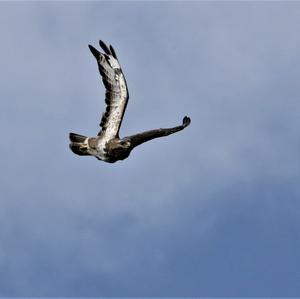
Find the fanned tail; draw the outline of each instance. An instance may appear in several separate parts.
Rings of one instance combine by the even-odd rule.
[[[69,138],[71,142],[69,145],[70,148],[72,152],[76,154],[81,156],[85,156],[90,155],[88,152],[88,145],[86,141],[87,137],[85,136],[74,133],[70,133],[69,136]]]
[[[70,141],[72,142],[81,143],[86,142],[84,141],[88,138],[85,136],[74,133],[70,133],[69,136]]]

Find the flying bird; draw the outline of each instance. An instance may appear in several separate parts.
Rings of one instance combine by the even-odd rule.
[[[174,133],[182,130],[188,126],[191,121],[189,117],[185,116],[181,125],[170,128],[163,128],[147,131],[122,138],[119,137],[119,132],[122,121],[129,97],[127,85],[125,78],[115,51],[111,45],[109,47],[100,39],[99,44],[104,53],[99,52],[97,49],[90,45],[89,48],[94,57],[96,58],[100,74],[104,85],[106,89],[105,97],[106,111],[103,115],[100,124],[101,129],[96,137],[88,137],[74,133],[69,133],[69,138],[71,142],[69,146],[73,153],[82,156],[93,156],[100,160],[110,163],[126,159],[134,148],[139,145],[155,138],[167,136]]]

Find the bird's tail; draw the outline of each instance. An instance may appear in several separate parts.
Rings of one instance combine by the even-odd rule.
[[[87,138],[86,136],[81,135],[74,133],[70,133],[69,136],[69,138],[71,142],[69,145],[70,148],[72,152],[76,154],[81,156],[90,155],[90,154],[88,151],[88,143],[86,142]]]
[[[85,141],[87,137],[85,136],[74,133],[70,133],[69,136],[70,141],[72,142],[81,143],[85,142]]]

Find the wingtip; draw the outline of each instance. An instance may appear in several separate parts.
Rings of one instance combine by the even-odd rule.
[[[183,126],[184,128],[190,125],[191,121],[190,117],[186,116],[183,118]]]
[[[110,49],[108,47],[102,40],[99,40],[99,45],[107,55],[111,55]]]
[[[100,47],[106,47],[106,44],[101,40],[99,40],[99,43]]]
[[[100,52],[95,48],[91,45],[88,45],[89,48],[94,57],[98,60],[100,56]]]
[[[116,60],[117,58],[117,56],[115,51],[113,47],[112,46],[111,44],[110,46],[110,50],[112,54],[112,55]]]

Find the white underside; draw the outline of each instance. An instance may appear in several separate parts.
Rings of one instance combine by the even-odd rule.
[[[104,161],[108,160],[107,155],[105,151],[106,143],[110,140],[116,137],[117,135],[125,108],[128,96],[128,90],[127,92],[126,82],[122,71],[120,73],[115,72],[115,80],[119,83],[120,91],[115,97],[110,104],[110,111],[106,121],[105,130],[101,132],[101,137],[97,141],[96,149],[89,148],[88,150],[91,155],[95,156]],[[118,60],[111,56],[109,56],[108,62],[113,69],[121,69]],[[84,143],[88,143],[88,138],[87,138]]]
[[[116,75],[116,81],[118,81],[120,85],[120,93],[114,100],[111,104],[110,103],[111,109],[109,115],[107,119],[107,125],[105,131],[104,138],[106,142],[111,139],[116,137],[116,135],[118,132],[120,124],[122,120],[122,118],[126,103],[128,94],[127,95],[127,90],[125,80],[123,74],[121,73],[120,75]]]

